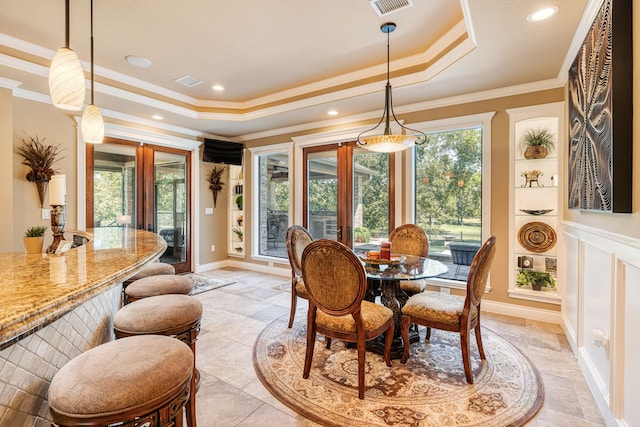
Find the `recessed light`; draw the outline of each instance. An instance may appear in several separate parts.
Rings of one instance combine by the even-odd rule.
[[[212,89],[216,91],[224,91],[225,88],[221,85],[217,85],[217,84],[212,86]]]
[[[549,6],[538,10],[528,15],[527,20],[531,22],[536,22],[544,20],[549,18],[557,13],[559,9],[558,6]]]
[[[152,116],[153,119],[158,120],[163,120],[163,116],[156,114]]]
[[[327,112],[328,115],[333,116],[340,114],[335,110],[331,110]]]
[[[148,67],[152,65],[151,61],[147,58],[138,56],[134,56],[130,55],[125,57],[126,61],[132,65],[139,67]]]

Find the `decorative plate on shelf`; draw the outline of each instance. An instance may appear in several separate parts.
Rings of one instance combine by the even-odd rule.
[[[553,209],[544,209],[534,210],[524,209],[520,209],[520,211],[524,212],[531,215],[543,215],[553,211]]]
[[[526,250],[537,253],[546,252],[555,246],[557,239],[556,234],[552,227],[547,224],[540,222],[529,222],[521,227],[518,233],[518,241]]]

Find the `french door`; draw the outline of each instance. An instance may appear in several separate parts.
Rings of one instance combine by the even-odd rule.
[[[173,264],[177,272],[188,272],[191,267],[190,232],[190,159],[191,153],[187,151],[121,140],[106,138],[105,143],[96,145],[87,144],[87,193],[86,197],[87,227],[133,227],[158,233],[167,243],[167,249],[161,256],[161,261]]]
[[[311,147],[303,149],[303,206],[303,224],[310,232],[314,239],[324,238],[338,241],[350,247],[367,247],[387,238],[395,222],[395,209],[391,201],[395,200],[394,163],[394,154],[375,153],[360,147],[354,142]]]

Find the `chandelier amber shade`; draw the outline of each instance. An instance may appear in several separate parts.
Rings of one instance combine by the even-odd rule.
[[[399,152],[414,146],[417,138],[409,135],[376,135],[368,137],[364,137],[360,139],[366,146],[368,150],[376,152],[388,153],[393,152]]]

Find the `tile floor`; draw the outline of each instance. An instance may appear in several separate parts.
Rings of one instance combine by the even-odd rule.
[[[273,288],[289,279],[284,277],[231,268],[203,272],[211,276],[236,280],[232,285],[196,295],[205,308],[197,347],[197,364],[201,374],[201,385],[197,397],[197,418],[199,427],[265,426],[318,426],[294,412],[278,401],[265,389],[257,378],[252,363],[252,350],[254,342],[263,328],[274,319],[289,313],[290,293]],[[483,318],[483,324],[507,338],[532,360],[543,378],[546,398],[542,408],[535,418],[528,423],[527,427],[588,427],[605,425],[594,400],[560,327],[556,325],[487,313]],[[298,315],[305,316],[305,303],[301,300]]]

